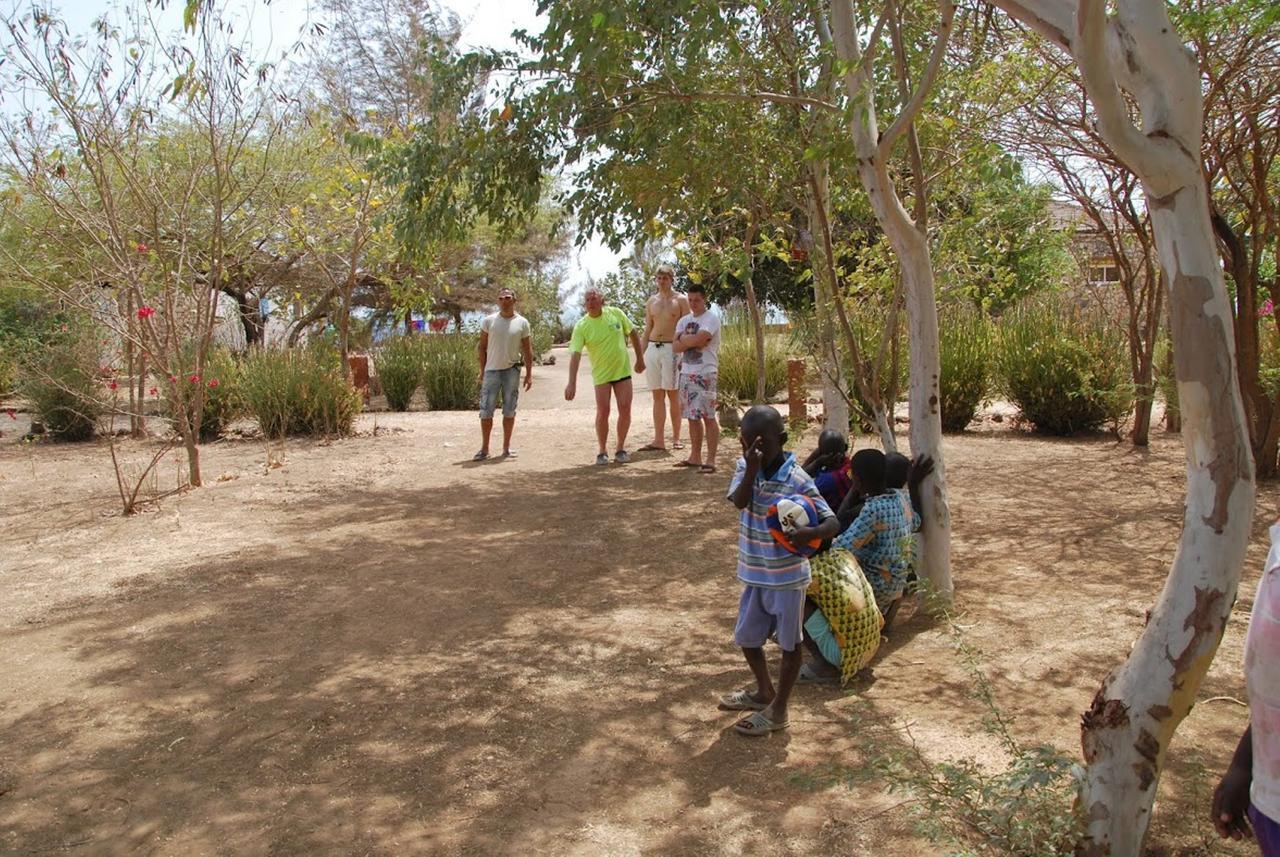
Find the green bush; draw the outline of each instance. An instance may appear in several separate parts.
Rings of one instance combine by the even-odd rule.
[[[414,392],[422,382],[423,366],[423,349],[417,344],[423,337],[396,336],[384,343],[374,355],[375,369],[389,408],[394,411],[407,411]]]
[[[1064,436],[1109,425],[1116,430],[1132,409],[1133,395],[1123,330],[1099,316],[1045,305],[1025,306],[1005,316],[1000,327],[998,358],[1002,390],[1038,432]]]
[[[977,311],[967,307],[949,309],[942,313],[940,320],[940,405],[943,431],[954,432],[963,431],[972,420],[987,392],[989,381],[989,365],[995,357],[991,323]]]
[[[17,367],[16,362],[11,355],[0,349],[0,399],[14,391],[17,375]]]
[[[722,327],[720,348],[718,356],[718,373],[717,386],[720,393],[733,399],[751,401],[756,393],[757,366],[754,337],[749,324],[729,324]],[[776,336],[765,335],[765,399],[769,400],[787,386],[787,352],[784,342]]]
[[[479,389],[477,381],[480,371],[477,349],[478,336],[466,333],[427,335],[419,338],[422,357],[422,386],[431,410],[470,410],[479,407]]]
[[[242,368],[239,384],[246,411],[255,417],[263,434],[271,439],[289,435],[346,435],[353,431],[355,417],[361,411],[362,395],[344,378],[339,357],[329,349],[314,347],[271,351],[263,350],[248,356]]]
[[[81,441],[93,438],[98,418],[108,409],[98,382],[99,354],[95,336],[73,330],[46,343],[38,355],[32,354],[22,367],[22,379],[19,390],[30,406],[36,420],[43,423],[52,439],[66,441]]]
[[[885,348],[885,356],[878,379],[879,394],[886,407],[888,419],[892,426],[894,406],[908,388],[909,368],[905,332],[905,312],[900,312],[898,316],[897,343],[891,341]],[[848,307],[848,318],[864,362],[871,364],[881,352],[889,309],[886,301],[868,300]],[[835,335],[837,347],[840,351],[854,418],[862,431],[870,433],[876,429],[873,410],[862,395],[855,378],[855,365],[845,345],[845,338],[837,326]]]
[[[167,378],[156,377],[158,384],[165,392],[164,407],[176,430],[180,429],[179,408],[186,408],[189,415],[193,412],[197,387],[203,391],[199,437],[199,442],[209,442],[217,439],[231,422],[243,413],[244,409],[240,387],[241,368],[235,357],[228,349],[216,348],[205,359],[203,375],[195,374],[194,347],[188,349],[182,363],[182,372],[170,383]]]

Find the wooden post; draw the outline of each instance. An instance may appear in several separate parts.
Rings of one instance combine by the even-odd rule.
[[[788,422],[794,424],[798,423],[802,425],[807,424],[807,398],[806,367],[803,359],[791,358],[788,362],[788,405],[789,409]]]

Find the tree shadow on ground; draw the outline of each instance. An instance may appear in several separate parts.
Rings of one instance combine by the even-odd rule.
[[[787,737],[753,743],[726,732],[735,717],[715,710],[714,699],[747,677],[739,655],[730,645],[735,601],[733,511],[723,499],[724,479],[685,479],[663,472],[576,468],[548,473],[512,473],[478,485],[384,491],[337,487],[315,494],[273,551],[204,561],[126,586],[112,599],[55,611],[40,623],[4,634],[8,647],[64,647],[83,678],[75,701],[31,706],[0,732],[0,766],[10,782],[0,802],[0,845],[30,853],[82,846],[100,855],[160,849],[172,853],[563,853],[559,837],[611,818],[629,825],[664,822],[689,808],[736,804],[734,828],[744,846],[776,844],[787,794],[761,790],[787,758]],[[670,839],[670,853],[706,853],[726,830],[694,828]],[[654,549],[655,537],[680,543],[680,556]],[[590,496],[590,520],[565,497]]]

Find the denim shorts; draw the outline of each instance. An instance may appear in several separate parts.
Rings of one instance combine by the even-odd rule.
[[[501,394],[503,417],[515,417],[520,387],[520,366],[516,365],[504,370],[485,370],[480,395],[480,418],[491,419],[494,414],[499,394]]]

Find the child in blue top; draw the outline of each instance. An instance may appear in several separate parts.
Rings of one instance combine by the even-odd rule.
[[[740,442],[743,450],[727,495],[740,512],[738,576],[744,585],[734,637],[756,679],[755,692],[743,688],[720,698],[721,708],[756,712],[735,724],[736,731],[747,736],[761,736],[788,727],[787,705],[803,661],[801,645],[806,590],[810,581],[809,560],[786,549],[771,536],[767,522],[768,508],[786,495],[803,494],[812,500],[820,518],[817,526],[799,528],[787,535],[795,544],[834,537],[840,530],[835,516],[793,454],[783,452],[787,436],[781,414],[771,406],[757,405],[748,410],[741,421]],[[762,645],[774,633],[783,655],[776,690],[771,680]]]
[[[897,601],[901,598],[912,560],[904,548],[913,532],[919,527],[919,485],[933,470],[933,461],[924,455],[912,463],[907,481],[910,502],[904,502],[897,491],[886,488],[886,456],[878,450],[862,449],[853,456],[851,464],[854,480],[854,490],[865,499],[856,519],[832,542],[832,546],[849,550],[855,555],[876,596],[877,605],[886,618],[886,631]]]

